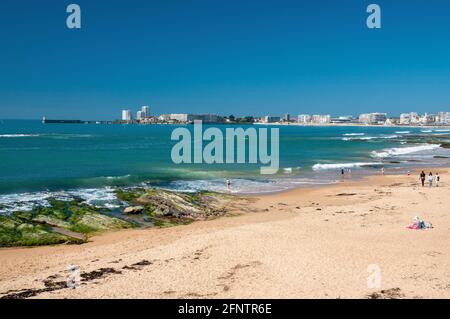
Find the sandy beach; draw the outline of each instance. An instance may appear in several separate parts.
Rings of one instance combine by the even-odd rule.
[[[347,179],[335,185],[308,189],[297,189],[282,193],[248,198],[248,203],[229,217],[163,229],[125,230],[94,237],[88,244],[0,250],[0,297],[63,298],[450,298],[450,214],[447,207],[450,196],[450,170],[440,169],[441,185],[432,188],[419,186],[418,174],[374,176],[358,181]],[[78,265],[81,271],[81,286],[76,289],[66,288],[68,265]],[[434,228],[425,230],[410,230],[405,227],[411,223],[415,215],[433,223]],[[374,268],[380,271],[380,286],[368,286]]]

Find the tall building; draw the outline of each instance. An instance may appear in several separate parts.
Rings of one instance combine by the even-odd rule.
[[[284,115],[283,120],[285,122],[290,122],[291,120],[291,118],[290,113],[289,115],[288,113]]]
[[[131,110],[122,110],[122,121],[131,121],[132,119]]]
[[[142,106],[141,110],[143,118],[147,118],[150,117],[151,113],[150,115],[150,107],[148,106]]]
[[[142,120],[146,118],[145,113],[142,111],[137,111],[136,115],[136,119],[138,120]]]
[[[303,114],[298,116],[298,122],[303,124],[310,123],[311,121],[311,116],[306,114]]]
[[[450,113],[448,112],[438,112],[436,116],[436,123],[439,124],[444,124],[442,125],[449,124],[450,122]]]

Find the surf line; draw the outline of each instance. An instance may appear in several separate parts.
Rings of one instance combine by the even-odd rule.
[[[173,163],[178,164],[256,164],[260,163],[260,173],[264,175],[276,174],[279,169],[279,128],[270,128],[270,141],[269,141],[267,128],[250,128],[244,129],[240,127],[236,128],[225,128],[225,138],[222,130],[216,127],[210,127],[203,131],[202,121],[194,121],[193,136],[188,128],[183,127],[174,129],[171,135],[171,141],[179,141],[172,147],[171,156]],[[208,142],[205,146],[203,142]],[[269,151],[269,143],[270,145],[270,154]]]

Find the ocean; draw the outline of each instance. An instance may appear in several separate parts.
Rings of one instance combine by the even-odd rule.
[[[381,127],[331,126],[324,127],[280,126],[280,170],[277,175],[260,176],[260,164],[174,164],[170,157],[172,146],[176,143],[169,138],[176,126],[168,125],[49,124],[43,124],[39,121],[29,120],[2,120],[0,124],[0,213],[30,209],[35,205],[45,205],[48,198],[80,197],[95,205],[113,207],[120,205],[114,195],[114,188],[139,186],[164,188],[183,191],[211,190],[226,191],[225,180],[229,178],[232,182],[231,192],[244,194],[274,192],[296,187],[330,184],[339,181],[341,168],[354,178],[377,172],[383,167],[389,172],[405,172],[413,167],[444,166],[450,164],[450,150],[439,146],[450,139],[450,129]],[[239,127],[235,125],[215,125],[223,130],[228,127]]]

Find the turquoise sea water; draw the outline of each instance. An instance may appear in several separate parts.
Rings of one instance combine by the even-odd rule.
[[[409,166],[446,165],[449,151],[427,143],[430,138],[447,138],[450,130],[385,127],[316,127],[280,126],[280,173],[272,176],[260,176],[259,165],[237,164],[217,165],[197,164],[193,165],[173,164],[170,157],[171,149],[175,143],[169,139],[175,126],[169,125],[106,125],[84,124],[43,124],[39,121],[13,120],[0,121],[0,211],[8,211],[12,206],[25,208],[46,197],[80,195],[88,201],[113,202],[114,197],[111,191],[115,186],[129,186],[142,185],[184,190],[210,189],[220,191],[225,189],[224,180],[229,177],[232,181],[232,191],[246,193],[276,191],[298,186],[331,183],[339,179],[340,168],[351,169],[354,176],[376,170],[383,166],[388,170],[405,169]],[[222,129],[235,126],[217,125]]]

